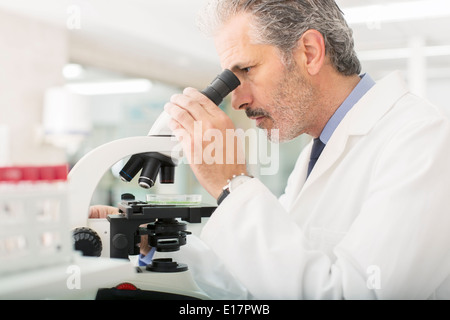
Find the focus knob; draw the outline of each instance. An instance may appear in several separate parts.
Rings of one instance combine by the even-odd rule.
[[[87,256],[100,257],[102,249],[102,244],[100,236],[93,230],[89,228],[85,227],[81,227],[79,228],[75,228],[73,232],[74,247],[76,251],[77,250],[82,252],[83,256]]]

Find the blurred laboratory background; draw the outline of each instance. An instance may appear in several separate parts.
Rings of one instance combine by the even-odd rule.
[[[71,167],[90,150],[115,139],[146,134],[170,96],[188,86],[203,89],[221,70],[212,40],[198,30],[195,23],[196,15],[207,0],[0,0],[0,166],[15,165],[35,165],[68,163]],[[337,0],[354,32],[356,46],[364,71],[377,80],[394,70],[400,70],[413,92],[444,108],[450,114],[450,1],[446,0]],[[158,186],[150,191],[141,189],[133,182],[127,184],[118,179],[116,166],[107,170],[92,199],[93,204],[117,204],[122,192],[131,192],[140,197],[152,192],[175,193],[201,193],[207,202],[213,202],[197,183],[188,166],[178,167],[175,186]],[[279,165],[276,174],[259,176],[277,196],[283,192],[287,178],[301,149],[308,141],[308,137],[301,137],[293,141],[279,146]],[[254,126],[243,113],[232,110],[226,100],[221,106],[235,121],[237,126],[245,130]],[[259,171],[256,164],[253,174],[258,175]]]

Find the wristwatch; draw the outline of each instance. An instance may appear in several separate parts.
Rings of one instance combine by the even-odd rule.
[[[223,189],[222,193],[220,195],[217,200],[217,204],[220,205],[221,202],[233,191],[240,185],[253,178],[253,176],[250,176],[243,173],[239,174],[241,175],[233,175],[233,177],[227,181],[227,185],[224,186]]]

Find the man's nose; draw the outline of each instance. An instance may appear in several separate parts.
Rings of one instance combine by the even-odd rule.
[[[252,100],[250,91],[248,87],[247,87],[245,83],[241,83],[241,85],[236,88],[232,93],[232,98],[231,103],[232,101],[232,107],[236,110],[246,109],[245,108],[245,106],[250,105]]]

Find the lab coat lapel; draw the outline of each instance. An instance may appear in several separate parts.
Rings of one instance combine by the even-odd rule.
[[[347,142],[350,136],[365,135],[374,127],[381,117],[389,111],[398,99],[408,92],[399,72],[395,72],[380,81],[363,96],[347,114],[336,129],[319,158],[313,170],[303,186],[301,194],[306,190],[320,178],[341,156],[344,153]],[[308,155],[312,147],[312,143],[308,146],[309,150]],[[303,166],[308,167],[307,161]]]

